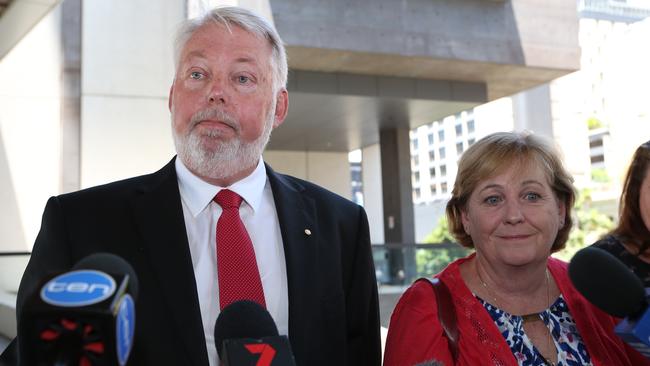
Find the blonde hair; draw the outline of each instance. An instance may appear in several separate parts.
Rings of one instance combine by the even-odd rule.
[[[576,196],[576,192],[572,177],[564,167],[560,155],[553,145],[545,139],[529,132],[497,132],[483,138],[470,147],[462,156],[458,165],[458,171],[452,192],[452,196],[446,207],[446,212],[450,232],[462,246],[473,248],[474,244],[473,239],[464,231],[461,213],[465,208],[469,198],[480,182],[518,163],[524,166],[534,163],[543,170],[554,193],[559,200],[564,203],[566,212],[564,225],[560,228],[550,251],[555,252],[564,248],[572,226],[571,212]]]

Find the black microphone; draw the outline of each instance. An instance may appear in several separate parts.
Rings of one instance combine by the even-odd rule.
[[[222,366],[242,366],[246,365],[267,366],[296,366],[295,362],[287,336],[280,336],[274,321],[268,311],[255,302],[246,300],[234,302],[223,309],[216,320],[214,335],[217,350]]]
[[[616,317],[624,318],[614,329],[616,334],[640,353],[650,358],[650,313],[648,301],[649,296],[648,289],[644,289],[643,283],[629,268],[613,255],[601,249],[594,247],[587,247],[578,251],[571,260],[568,267],[569,276],[574,286],[587,300],[607,313]]]
[[[125,260],[115,255],[106,253],[96,253],[82,259],[69,271],[48,276],[28,298],[22,311],[20,325],[21,338],[19,344],[22,364],[31,365],[85,365],[90,366],[113,365],[125,366],[133,345],[135,325],[135,300],[138,294],[138,281],[134,270]]]
[[[432,360],[431,360],[416,364],[415,366],[444,366],[442,363],[434,359]]]

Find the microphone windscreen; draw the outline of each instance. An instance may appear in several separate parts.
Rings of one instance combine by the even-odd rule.
[[[100,271],[108,273],[120,274],[129,276],[129,283],[128,281],[129,292],[134,299],[137,299],[139,289],[137,276],[132,266],[124,259],[116,255],[108,253],[95,253],[83,258],[74,265],[73,270],[87,269]]]
[[[444,366],[442,363],[435,360],[431,360],[416,364],[415,366]]]
[[[640,279],[624,264],[613,255],[601,249],[594,247],[588,247],[578,251],[571,260],[568,267],[569,276],[576,289],[589,301],[607,313],[622,318],[628,316],[634,316],[644,309],[646,304],[644,286]]]
[[[229,339],[240,339],[245,338],[260,339],[264,337],[278,336],[278,331],[275,323],[269,312],[257,303],[249,300],[243,300],[234,302],[223,309],[220,313],[216,321],[214,332],[214,337],[217,350],[220,358],[222,357],[222,351],[223,341]]]

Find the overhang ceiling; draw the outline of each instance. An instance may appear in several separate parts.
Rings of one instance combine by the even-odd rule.
[[[273,20],[286,45],[290,70],[290,108],[286,123],[274,132],[269,148],[276,149],[331,151],[346,151],[378,142],[380,128],[414,128],[501,97],[508,96],[548,82],[578,69],[580,57],[576,3],[564,0],[478,1],[472,0],[438,1],[410,1],[376,0],[370,2],[339,0],[269,0]],[[418,85],[427,85],[438,91],[467,87],[468,93],[418,94]],[[321,75],[307,86],[299,82],[295,85],[296,73]],[[338,75],[338,81],[347,85],[332,86],[325,75]],[[364,77],[375,80],[377,85],[387,81],[373,90],[371,81],[363,81]]]
[[[1,17],[6,8],[7,8],[12,1],[13,0],[0,0],[0,17]]]
[[[283,125],[274,130],[268,148],[274,150],[319,151],[346,152],[379,142],[379,130],[386,128],[404,128],[411,129],[473,107],[486,101],[485,84],[448,81],[374,76],[354,74],[324,73],[291,70],[288,86],[289,96],[289,113]]]
[[[413,128],[473,107],[480,103],[472,102],[452,102],[446,101],[367,97],[348,95],[331,95],[318,93],[290,92],[290,103],[289,114],[283,125],[274,130],[268,148],[272,150],[325,151],[345,152],[378,143],[380,128]]]
[[[520,92],[548,82],[578,69],[579,49],[555,53],[555,58],[549,58],[549,65],[536,66],[524,63],[522,55],[518,63],[483,62],[459,59],[450,59],[392,54],[386,54],[293,46],[287,46],[290,69],[306,70],[320,72],[341,72],[364,75],[389,76],[433,80],[449,80],[484,83],[487,89],[487,100],[493,100]],[[575,65],[571,68],[564,66],[574,61]]]

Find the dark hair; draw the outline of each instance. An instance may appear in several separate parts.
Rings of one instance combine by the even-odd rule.
[[[572,225],[572,218],[571,211],[573,207],[576,195],[572,177],[564,167],[560,155],[551,143],[541,137],[526,131],[522,132],[499,132],[491,134],[481,139],[464,152],[458,164],[458,170],[451,198],[446,207],[446,212],[450,232],[463,247],[474,248],[473,239],[464,231],[461,214],[473,192],[480,182],[518,163],[525,165],[536,163],[539,168],[543,170],[550,186],[558,200],[564,203],[566,212],[564,225],[560,229],[551,248],[551,253],[563,249],[568,238]]]
[[[638,251],[637,255],[645,252],[650,246],[650,232],[643,220],[640,209],[640,195],[641,187],[650,166],[650,141],[647,141],[638,147],[634,154],[625,179],[619,205],[619,224],[612,232],[613,235],[617,236],[627,244],[634,246]]]

